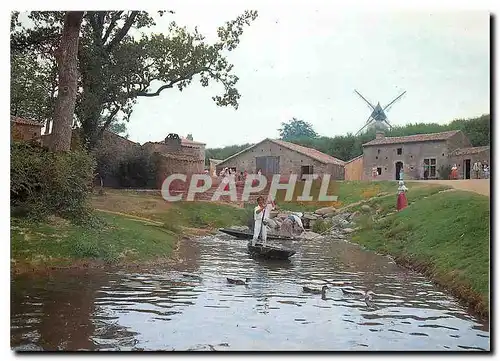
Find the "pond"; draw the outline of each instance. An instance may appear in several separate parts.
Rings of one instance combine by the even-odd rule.
[[[138,271],[108,270],[54,272],[47,276],[17,276],[11,280],[11,346],[17,350],[327,350],[335,351],[350,350],[490,350],[489,327],[468,313],[456,300],[439,289],[423,276],[400,268],[389,259],[344,241],[321,238],[312,241],[290,242],[286,245],[298,250],[289,262],[256,260],[247,254],[245,241],[219,234],[183,242],[181,249],[182,263],[174,267],[142,269]],[[365,302],[362,296],[343,294],[341,287],[365,291],[374,291],[372,302]],[[330,281],[325,299],[320,295],[304,293],[302,286],[319,288]],[[252,278],[247,285],[229,285],[226,278]]]

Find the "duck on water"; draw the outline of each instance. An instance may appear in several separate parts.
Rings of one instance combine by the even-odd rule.
[[[252,279],[248,278],[247,278],[244,280],[237,279],[227,278],[227,282],[230,284],[241,285],[247,285],[248,283]]]

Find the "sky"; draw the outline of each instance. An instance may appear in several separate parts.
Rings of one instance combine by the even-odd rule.
[[[364,126],[371,112],[370,108],[354,91],[358,91],[374,105],[380,102],[382,108],[405,90],[406,94],[385,112],[391,125],[399,125],[418,122],[447,123],[457,118],[470,118],[490,112],[490,14],[486,11],[416,10],[336,8],[331,2],[310,1],[299,6],[278,1],[266,2],[258,0],[234,2],[215,0],[201,11],[193,11],[198,2],[170,0],[167,7],[176,13],[157,17],[157,24],[151,31],[157,33],[167,33],[170,22],[193,29],[197,27],[210,43],[217,40],[217,28],[247,10],[258,10],[259,16],[245,31],[237,48],[226,56],[234,66],[233,73],[239,77],[237,88],[241,95],[238,109],[217,106],[211,97],[223,93],[223,85],[213,81],[209,87],[201,87],[198,76],[182,93],[175,88],[164,90],[159,97],[139,97],[127,127],[129,139],[136,142],[161,141],[171,132],[186,137],[190,132],[196,141],[204,142],[210,148],[247,143],[256,143],[267,137],[278,138],[281,124],[295,118],[309,122],[318,134],[331,137],[356,132]],[[162,83],[150,87],[154,92]]]
[[[457,118],[469,118],[490,112],[490,34],[489,13],[484,11],[451,12],[395,11],[364,12],[349,10],[334,11],[326,6],[284,6],[278,2],[216,3],[202,12],[192,13],[193,3],[173,2],[170,6],[177,14],[164,16],[158,22],[154,32],[166,32],[171,20],[191,28],[197,27],[210,40],[216,39],[216,28],[247,9],[256,9],[259,13],[258,19],[245,29],[238,48],[227,57],[234,65],[234,73],[240,78],[237,87],[242,96],[237,111],[229,107],[218,107],[211,97],[222,92],[222,85],[215,83],[205,89],[195,80],[185,91],[167,90],[158,97],[139,99],[128,125],[129,139],[142,143],[149,141],[161,141],[169,133],[177,133],[182,136],[192,133],[194,140],[206,143],[209,148],[257,142],[267,137],[275,138],[279,136],[278,128],[293,117],[309,122],[320,135],[331,136],[357,132],[365,123],[370,113],[369,106],[354,92],[354,88],[375,105],[379,101],[383,107],[403,91],[408,92],[388,110],[387,117],[392,126],[418,122],[434,122],[443,124]]]

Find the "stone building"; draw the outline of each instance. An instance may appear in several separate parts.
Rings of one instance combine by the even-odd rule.
[[[222,168],[228,167],[240,172],[256,173],[260,169],[263,175],[281,174],[286,176],[292,173],[301,176],[305,174],[330,174],[332,180],[344,180],[344,161],[323,153],[317,150],[309,148],[285,141],[266,138],[262,141],[227,158],[216,166],[218,174]]]
[[[449,164],[451,165],[456,164],[457,166],[459,179],[470,179],[474,177],[472,170],[473,164],[477,162],[490,166],[490,146],[483,146],[481,147],[476,147],[460,148],[453,151],[449,156]]]
[[[41,135],[43,124],[35,121],[15,116],[11,116],[11,140],[22,141],[39,140]]]
[[[169,134],[163,142],[147,142],[141,147],[154,156],[158,167],[157,182],[159,186],[168,175],[176,173],[186,174],[188,176],[195,174],[200,174],[204,172],[205,158],[205,143],[198,142],[179,137],[177,134]]]
[[[375,179],[382,180],[398,180],[400,176],[400,170],[403,169],[404,175],[404,179],[435,179],[439,178],[439,171],[441,167],[446,167],[450,165],[450,155],[458,149],[465,148],[471,148],[471,143],[462,131],[457,130],[445,132],[396,137],[385,137],[383,132],[377,132],[376,138],[369,142],[363,144],[363,176],[366,179],[373,179],[372,170],[376,169],[376,175]]]

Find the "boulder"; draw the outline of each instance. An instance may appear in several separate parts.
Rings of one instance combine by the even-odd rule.
[[[335,207],[326,207],[318,209],[313,213],[320,215],[335,214],[337,211]]]
[[[361,206],[361,210],[365,212],[369,212],[371,211],[371,207],[368,205],[365,204]]]
[[[351,228],[345,228],[342,230],[346,233],[351,233],[355,232],[355,229]]]
[[[352,222],[353,221],[358,217],[359,217],[360,213],[359,211],[354,211],[356,212],[351,213],[348,220]]]
[[[268,227],[272,229],[275,229],[279,227],[277,224],[277,222],[273,219],[269,219],[267,220],[268,224]]]
[[[318,219],[318,216],[312,213],[305,213],[303,216],[304,219],[313,220],[313,221]]]

